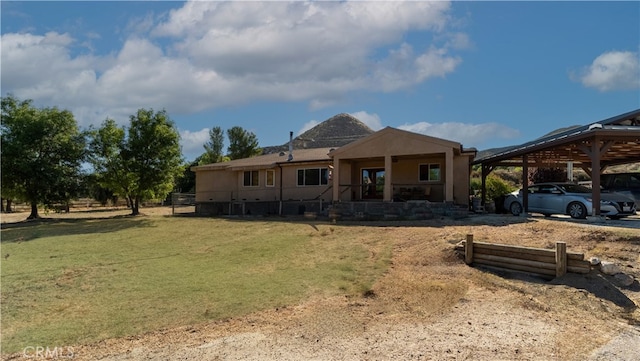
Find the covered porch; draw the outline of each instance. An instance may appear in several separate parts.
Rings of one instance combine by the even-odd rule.
[[[334,181],[334,194],[333,199],[343,202],[355,201],[376,202],[390,202],[423,201],[436,202],[453,201],[453,182],[445,179],[452,180],[453,174],[447,174],[446,170],[453,168],[444,166],[447,162],[445,154],[426,154],[413,156],[395,156],[353,159],[334,159],[333,177]]]
[[[414,201],[447,202],[463,205],[469,205],[469,184],[470,164],[476,153],[475,149],[464,150],[459,143],[388,127],[370,136],[330,152],[329,155],[333,161],[332,180],[333,184],[332,195],[333,202],[403,202]]]

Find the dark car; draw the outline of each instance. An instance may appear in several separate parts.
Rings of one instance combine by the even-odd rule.
[[[634,199],[637,209],[640,209],[640,173],[613,173],[609,174],[601,174],[601,188],[603,192],[614,192],[624,194]]]

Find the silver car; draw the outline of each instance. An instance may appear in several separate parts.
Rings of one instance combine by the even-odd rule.
[[[528,208],[529,212],[541,213],[547,216],[554,214],[564,214],[576,218],[585,218],[592,215],[592,189],[572,183],[540,183],[528,187]],[[600,207],[601,215],[614,219],[635,215],[636,211],[634,199],[618,193],[601,193],[601,202]],[[522,189],[508,195],[505,199],[504,206],[514,215],[518,215],[523,212]]]

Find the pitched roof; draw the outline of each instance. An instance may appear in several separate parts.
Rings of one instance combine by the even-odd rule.
[[[640,148],[638,144],[640,133],[640,108],[616,116],[581,126],[573,126],[561,131],[554,131],[542,137],[526,143],[506,148],[499,152],[477,158],[473,163],[476,164],[511,160],[526,154],[557,148],[553,159],[564,161],[572,159],[576,162],[581,154],[573,154],[570,149],[565,149],[568,158],[561,160],[558,152],[569,143],[587,139],[597,132],[602,133],[606,132],[609,137],[616,137],[621,140],[629,138],[627,142],[622,141],[620,145],[616,145],[617,149],[609,149],[608,161],[615,159],[622,162],[636,160],[640,154]]]
[[[401,137],[406,140],[412,139],[419,142],[434,144],[444,147],[448,147],[456,149],[462,152],[476,152],[475,148],[463,149],[461,144],[457,142],[408,131],[390,127],[385,127],[385,128],[376,132],[372,135],[362,139],[360,139],[333,151],[329,154],[332,156],[343,153],[360,146],[365,143],[370,142],[382,137],[392,137],[397,140]]]
[[[190,168],[192,171],[211,170],[246,170],[257,169],[274,168],[279,165],[296,164],[311,162],[321,162],[330,160],[328,153],[333,148],[314,148],[312,149],[295,149],[293,152],[293,158],[290,162],[288,159],[289,153],[285,152],[268,154],[249,158],[238,159],[230,161],[208,164]]]

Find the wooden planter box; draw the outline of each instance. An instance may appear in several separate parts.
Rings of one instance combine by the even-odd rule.
[[[548,276],[561,277],[568,272],[575,273],[588,273],[591,267],[590,263],[584,260],[584,255],[580,253],[567,252],[565,242],[557,242],[555,249],[546,249],[478,242],[473,242],[473,235],[467,235],[467,240],[462,242],[462,246],[457,250],[463,252],[465,261],[469,265],[473,264],[484,265],[532,273]]]

